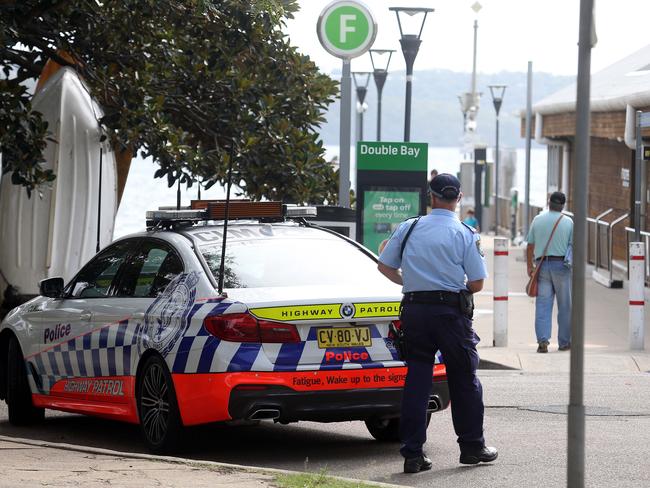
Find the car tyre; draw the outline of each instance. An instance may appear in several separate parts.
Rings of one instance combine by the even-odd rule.
[[[140,426],[147,446],[153,453],[160,454],[169,453],[178,449],[178,443],[181,437],[182,425],[172,378],[164,361],[160,356],[155,355],[148,358],[142,369],[141,376],[138,382],[137,401]]]
[[[36,407],[32,404],[32,393],[29,386],[24,358],[18,341],[14,336],[9,340],[7,358],[7,390],[6,401],[8,408],[8,413],[9,421],[12,425],[19,426],[29,425],[43,421],[44,417],[45,409]]]
[[[365,421],[366,426],[372,437],[381,442],[399,442],[400,440],[399,434],[400,418],[382,419],[378,418],[374,418]],[[427,414],[426,425],[429,426],[431,414]]]

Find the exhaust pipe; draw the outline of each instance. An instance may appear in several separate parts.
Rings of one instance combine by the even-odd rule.
[[[256,410],[248,416],[247,420],[261,420],[266,419],[275,420],[280,417],[280,412],[278,409],[268,408],[262,408]]]
[[[438,395],[434,395],[430,397],[427,408],[427,413],[430,413],[435,412],[441,410],[442,406],[442,403]]]

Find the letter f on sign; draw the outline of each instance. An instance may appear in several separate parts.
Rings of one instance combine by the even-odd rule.
[[[349,26],[347,22],[356,20],[356,15],[352,14],[342,14],[340,17],[340,42],[345,43],[347,39],[347,32],[355,32],[356,29],[352,26]]]

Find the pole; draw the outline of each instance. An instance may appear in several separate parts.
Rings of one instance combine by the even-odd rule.
[[[641,134],[641,110],[636,110],[636,148],[634,158],[634,239],[637,243],[641,241],[641,200],[642,196],[641,189],[641,179],[643,178],[641,174],[641,161],[643,158],[643,140]]]
[[[525,187],[524,204],[523,227],[523,234],[525,239],[528,234],[530,219],[530,176],[531,154],[532,119],[532,61],[528,61],[527,88],[526,128],[525,161],[526,170],[525,171]]]
[[[476,91],[476,78],[477,56],[477,38],[478,22],[475,18],[473,29],[474,29],[473,48],[473,66],[471,83],[472,103],[473,105],[475,101]]]
[[[376,137],[377,141],[381,141],[381,122],[382,104],[383,82],[381,87],[377,84],[378,99],[377,106],[377,135]]]
[[[479,225],[479,229],[483,230],[482,229],[482,213],[483,209],[482,204],[482,167],[483,165],[479,163],[479,154],[480,150],[474,147],[474,207],[475,215]]]
[[[382,96],[382,90],[379,90],[378,93],[377,117],[377,135],[376,137],[377,141],[381,141],[381,118],[382,100],[381,102]]]
[[[388,74],[387,70],[379,69],[374,69],[373,74],[377,90],[377,135],[376,137],[377,141],[381,141],[381,121],[382,99],[383,88]]]
[[[362,109],[359,115],[359,141],[363,141],[363,124],[364,114]]]
[[[630,242],[629,247],[629,254],[630,258],[629,267],[629,342],[631,350],[644,350],[644,325],[645,315],[644,311],[645,301],[644,293],[645,267],[645,247],[643,242]]]
[[[508,339],[508,257],[508,239],[501,237],[495,237],[494,242],[494,277],[493,300],[493,346],[498,347],[507,347]]]
[[[499,115],[497,110],[496,121],[496,144],[495,167],[495,230],[495,234],[498,235],[499,233],[500,216],[499,209]]]
[[[358,142],[362,140],[362,115],[360,111],[357,111],[356,124],[356,141]]]
[[[341,91],[341,103],[340,139],[339,193],[339,205],[343,207],[350,207],[350,149],[351,127],[351,78],[350,59],[343,59],[342,66]]]
[[[572,311],[571,315],[572,335],[570,365],[570,402],[568,406],[567,487],[574,488],[584,488],[585,476],[585,418],[584,395],[584,329],[585,307],[585,278],[587,239],[587,206],[590,147],[590,66],[592,42],[593,14],[593,0],[581,0],[580,5],[578,75],[577,82],[576,126],[576,166],[572,189],[574,198],[574,240],[573,244],[574,262],[572,281]]]
[[[404,136],[404,142],[410,142],[411,111],[412,88],[413,70],[413,65],[418,52],[421,41],[417,35],[404,35],[400,41],[400,42],[406,65],[406,90],[405,113]]]
[[[411,111],[412,87],[412,81],[413,65],[407,66],[406,77],[406,90],[405,115],[404,138],[405,143],[410,141],[410,133]]]

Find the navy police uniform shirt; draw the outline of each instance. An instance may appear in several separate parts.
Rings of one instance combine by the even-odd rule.
[[[416,291],[443,291],[458,292],[466,287],[466,281],[484,280],[488,275],[483,253],[480,246],[480,235],[461,222],[454,212],[444,209],[433,209],[430,214],[421,217],[413,231],[410,235],[401,258],[400,253],[403,240],[415,219],[410,219],[401,223],[389,240],[379,258],[380,262],[392,268],[402,270],[404,293]]]

